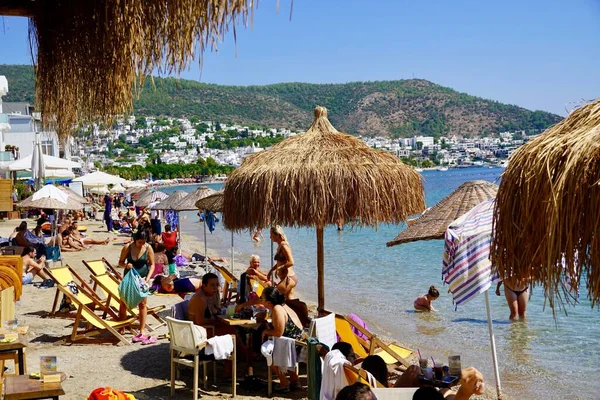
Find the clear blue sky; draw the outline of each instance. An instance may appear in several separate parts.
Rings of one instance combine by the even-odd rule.
[[[490,1],[484,0],[389,0],[358,1],[350,0],[295,0],[291,22],[289,0],[281,0],[278,15],[274,1],[262,0],[255,14],[253,27],[239,27],[236,45],[229,34],[217,53],[209,52],[205,55],[202,72],[195,62],[182,77],[212,83],[235,85],[265,84],[283,82],[336,83],[340,82],[402,79],[418,77],[471,94],[533,109],[540,109],[565,115],[565,105],[569,102],[600,97],[600,0],[519,0]],[[30,63],[27,40],[27,21],[21,18],[1,18],[0,23],[0,63]]]

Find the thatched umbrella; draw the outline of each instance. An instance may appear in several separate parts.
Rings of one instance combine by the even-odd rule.
[[[340,220],[353,220],[360,225],[376,225],[380,222],[400,223],[409,216],[423,211],[425,202],[421,177],[414,169],[404,164],[393,154],[369,148],[363,141],[355,137],[338,132],[327,119],[327,110],[323,107],[316,107],[314,121],[306,133],[284,140],[270,149],[247,157],[239,168],[229,176],[224,188],[224,224],[229,229],[238,230],[248,228],[256,228],[279,224],[289,226],[315,226],[317,233],[318,303],[320,311],[324,309],[324,267],[323,228],[329,224],[335,224]]]
[[[106,119],[132,110],[133,88],[140,89],[146,75],[153,72],[177,74],[188,67],[195,55],[203,53],[206,47],[216,48],[230,26],[234,27],[241,19],[246,25],[258,3],[247,0],[154,0],[129,0],[125,2],[118,0],[88,1],[74,0],[49,1],[16,1],[0,2],[0,15],[29,17],[30,46],[35,60],[37,110],[41,112],[43,125],[56,125],[59,136],[63,137],[69,134],[80,118],[92,120],[99,118]]]
[[[193,192],[189,194],[175,204],[173,209],[180,211],[189,211],[196,210],[196,202],[217,192],[215,190],[205,186],[200,186]]]
[[[136,206],[143,207],[148,207],[150,203],[157,201],[159,199],[166,199],[170,196],[166,193],[161,191],[154,190],[147,192],[144,196],[140,196],[136,201]]]
[[[564,120],[524,145],[514,153],[502,178],[497,197],[494,219],[495,227],[491,258],[501,277],[531,278],[533,282],[542,284],[551,307],[555,306],[555,300],[569,302],[570,294],[578,290],[581,276],[585,275],[592,307],[600,300],[600,237],[598,230],[600,226],[600,99],[576,110]],[[570,282],[569,286],[564,284],[565,278]]]
[[[452,222],[468,212],[474,207],[484,201],[495,197],[498,189],[498,185],[485,181],[480,180],[476,181],[469,181],[462,184],[455,190],[430,209],[427,210],[408,227],[392,240],[386,244],[389,247],[400,244],[421,240],[442,239],[448,227]]]
[[[158,204],[152,207],[153,209],[162,210],[175,210],[174,206],[178,203],[185,197],[189,194],[182,190],[178,190],[173,192],[169,197],[163,200]]]
[[[195,205],[197,209],[203,209],[201,210],[207,209],[216,212],[223,212],[223,203],[224,195],[222,191],[220,191],[213,194],[203,198],[197,201]]]

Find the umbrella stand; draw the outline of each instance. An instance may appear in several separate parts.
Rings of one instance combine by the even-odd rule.
[[[492,320],[489,301],[489,289],[485,291],[485,299],[489,331],[493,362],[494,374],[496,382],[497,398],[500,400],[502,399],[501,390],[501,385],[497,357],[495,339],[493,331]]]
[[[324,287],[324,248],[323,241],[324,235],[323,228],[324,227],[320,226],[316,228],[317,238],[317,260],[318,294],[318,308],[319,316],[324,310],[324,302],[325,298]]]
[[[231,259],[230,264],[232,275],[234,272],[234,233],[235,232],[231,231]]]
[[[206,214],[203,219],[204,231],[204,253],[205,259],[207,262],[208,264],[207,244],[206,227]]]

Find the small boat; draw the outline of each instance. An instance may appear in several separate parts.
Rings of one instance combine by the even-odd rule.
[[[439,167],[438,170],[440,171],[444,171],[442,172],[448,171],[448,167]]]
[[[423,172],[423,169],[421,168],[415,168],[415,171],[419,172]]]

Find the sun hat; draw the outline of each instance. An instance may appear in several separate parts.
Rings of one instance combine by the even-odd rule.
[[[262,354],[266,359],[268,367],[272,365],[272,355],[274,347],[274,341],[272,340],[266,340],[261,346],[261,352]]]

